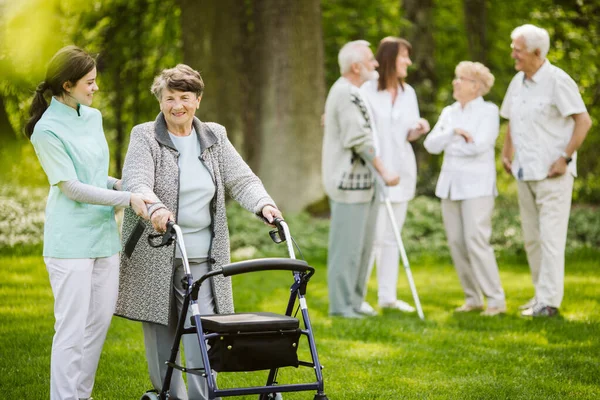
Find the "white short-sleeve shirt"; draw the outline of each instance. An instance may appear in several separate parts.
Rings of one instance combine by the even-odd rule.
[[[379,91],[377,79],[363,83],[361,91],[368,104],[373,116],[374,124],[377,133],[376,138],[378,145],[378,154],[387,169],[396,173],[400,176],[400,182],[397,186],[389,187],[389,199],[393,202],[402,202],[411,200],[415,195],[417,175],[417,168],[415,156],[412,146],[407,139],[409,131],[418,121],[420,117],[416,94],[413,88],[405,82],[404,89],[398,86],[398,96],[393,104],[391,95],[387,90]]]
[[[572,136],[575,124],[572,115],[582,113],[587,111],[576,84],[569,75],[546,60],[540,69],[529,79],[525,79],[525,74],[521,72],[517,73],[511,82],[504,98],[500,112],[501,117],[509,119],[511,136],[515,150],[515,155],[512,165],[513,176],[521,180],[542,180],[546,178],[551,166],[561,155],[565,150]],[[576,177],[576,153],[574,153],[572,162],[568,166],[568,171]]]

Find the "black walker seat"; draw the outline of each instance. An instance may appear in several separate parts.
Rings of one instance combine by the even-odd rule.
[[[258,394],[260,400],[281,398],[276,393],[306,391],[316,391],[314,400],[327,400],[324,390],[322,367],[319,360],[305,297],[307,285],[315,270],[304,261],[296,260],[291,244],[287,242],[291,258],[270,258],[250,260],[232,263],[207,273],[195,281],[190,272],[185,251],[178,240],[182,235],[179,227],[170,222],[160,244],[152,241],[159,235],[150,236],[147,240],[155,247],[170,245],[175,241],[182,251],[186,273],[185,282],[186,292],[181,313],[178,319],[177,330],[161,391],[147,391],[140,400],[167,400],[173,371],[178,370],[207,378],[209,400],[222,397]],[[254,272],[276,270],[293,272],[293,283],[290,288],[289,299],[285,315],[268,312],[254,312],[208,315],[200,315],[197,303],[200,286],[211,277],[221,275],[225,277]],[[265,386],[219,389],[213,372],[236,372],[269,370]],[[175,364],[183,334],[193,334],[197,336],[205,369],[189,369]],[[309,367],[315,372],[315,381],[295,384],[277,384],[278,369],[283,367]],[[299,361],[297,353],[300,336],[307,338],[311,361]],[[284,220],[275,220],[281,240],[277,241],[271,231],[271,236],[277,243],[291,238]],[[192,309],[191,328],[184,328],[188,308]],[[301,314],[297,317],[292,316],[295,310]]]
[[[208,334],[217,332],[219,336],[208,340],[209,347],[208,354],[212,369],[218,372],[234,372],[262,370],[289,366],[298,367],[297,348],[301,333],[298,318],[267,312],[256,312],[205,316],[201,317],[203,330]]]

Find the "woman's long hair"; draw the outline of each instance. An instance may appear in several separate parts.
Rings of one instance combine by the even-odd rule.
[[[35,126],[42,116],[48,107],[48,103],[43,95],[50,89],[52,96],[61,96],[65,91],[63,84],[69,81],[73,86],[96,66],[96,62],[94,58],[83,50],[76,46],[70,45],[59,50],[52,58],[49,63],[46,74],[45,80],[38,85],[29,111],[30,117],[25,127],[25,134],[30,139]]]
[[[379,73],[378,86],[378,90],[386,90],[388,87],[400,84],[403,88],[404,80],[397,77],[396,64],[396,59],[401,48],[406,48],[410,54],[412,50],[411,43],[404,39],[390,36],[381,40],[376,55],[376,59],[379,65],[378,71]]]

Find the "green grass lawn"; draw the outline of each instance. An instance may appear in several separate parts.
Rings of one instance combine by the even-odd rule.
[[[549,399],[560,398],[591,399],[600,398],[600,272],[598,268],[599,250],[581,250],[568,257],[565,298],[559,318],[530,320],[519,317],[516,308],[532,296],[533,292],[525,260],[517,257],[499,257],[502,281],[507,295],[509,314],[495,318],[484,318],[477,314],[457,315],[451,311],[462,302],[462,293],[455,273],[448,260],[414,255],[412,269],[427,320],[422,321],[414,314],[391,312],[362,320],[331,319],[327,314],[326,270],[322,260],[308,260],[318,270],[309,287],[307,297],[321,361],[324,365],[325,386],[329,399]],[[14,399],[48,399],[49,358],[53,329],[52,296],[42,258],[38,256],[0,256],[0,386],[3,397]],[[144,357],[140,324],[114,317],[102,355],[93,396],[96,400],[137,399],[149,386]],[[236,306],[238,311],[279,311],[285,308],[290,277],[286,272],[273,272],[234,277]],[[261,384],[267,373],[219,374],[219,385]],[[283,369],[280,375],[280,383],[312,379],[314,375],[307,369]],[[402,274],[398,291],[403,299],[410,300],[410,291]],[[376,305],[376,283],[373,275],[367,300]],[[313,399],[313,393],[285,394],[285,399]],[[300,354],[307,355],[305,345]]]

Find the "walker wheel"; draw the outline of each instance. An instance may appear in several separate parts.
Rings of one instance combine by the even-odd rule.
[[[269,400],[283,400],[283,397],[281,393],[277,393],[273,394],[274,393],[270,393],[266,395],[261,395],[259,396],[259,400],[264,400],[262,399]]]
[[[153,391],[148,391],[145,393],[144,393],[140,399],[141,400],[160,400],[159,395],[156,391],[152,390]]]

